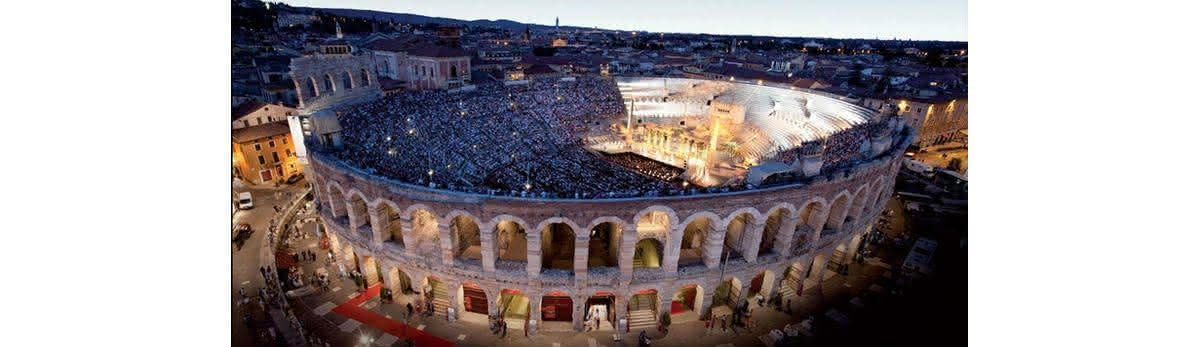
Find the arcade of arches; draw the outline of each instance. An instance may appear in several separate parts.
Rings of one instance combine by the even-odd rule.
[[[369,284],[381,283],[401,295],[425,295],[442,317],[452,312],[458,317],[497,315],[509,320],[509,329],[526,329],[533,320],[540,329],[581,329],[586,324],[614,330],[624,318],[626,329],[653,328],[662,312],[677,316],[678,321],[728,314],[733,308],[778,294],[788,297],[836,275],[858,247],[869,224],[860,222],[876,217],[884,204],[878,202],[890,188],[881,183],[839,193],[832,200],[814,199],[791,206],[778,206],[763,210],[745,208],[723,215],[703,211],[680,217],[668,209],[648,210],[631,219],[600,217],[588,222],[563,218],[530,221],[507,215],[482,218],[462,210],[439,216],[426,206],[404,206],[380,199],[373,200],[360,192],[329,182],[319,190],[324,207],[318,212],[330,233],[337,256],[348,268],[360,271]]]

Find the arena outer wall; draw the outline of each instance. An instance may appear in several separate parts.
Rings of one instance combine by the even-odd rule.
[[[813,177],[805,182],[736,192],[660,197],[579,200],[524,198],[463,193],[408,184],[364,172],[323,153],[312,153],[309,176],[320,204],[319,218],[331,235],[334,254],[349,269],[359,268],[373,285],[379,281],[396,291],[404,275],[413,288],[421,288],[432,277],[446,285],[449,305],[459,317],[464,311],[461,295],[464,284],[484,290],[489,314],[495,316],[502,289],[518,290],[530,299],[531,312],[540,312],[542,296],[552,293],[569,295],[573,304],[573,329],[582,330],[584,302],[595,293],[614,294],[617,320],[625,318],[631,295],[653,289],[658,297],[658,312],[670,312],[672,295],[685,286],[700,286],[694,309],[702,317],[708,317],[717,287],[732,279],[740,289],[737,298],[745,301],[753,278],[765,273],[759,292],[769,299],[789,280],[791,289],[799,283],[819,283],[834,253],[851,255],[879,215],[891,195],[904,150],[914,139],[914,130],[905,126],[882,154],[851,168]],[[541,268],[541,231],[552,223],[565,223],[575,234],[574,272]],[[620,227],[618,271],[598,271],[587,269],[589,230],[606,221]],[[505,220],[514,222],[526,231],[528,247],[525,266],[502,265],[496,260],[496,225]],[[684,231],[692,221],[709,218],[708,231],[702,234],[702,264],[680,268],[678,264]],[[460,215],[476,225],[482,260],[455,257],[457,235],[452,235],[452,224]],[[637,240],[656,239],[663,248],[662,268],[634,269],[632,260]],[[732,220],[743,215],[741,244],[728,242],[746,256],[729,262],[721,269],[722,252]],[[665,229],[637,230],[638,221],[656,211],[665,214],[670,221]],[[436,229],[419,236],[413,225],[414,215],[422,210],[436,217]],[[759,248],[763,237],[774,238],[772,248],[760,254]],[[422,252],[418,244],[436,244],[433,252]],[[799,275],[790,279],[784,276],[792,265]],[[541,320],[541,314],[530,314],[530,320]],[[403,237],[396,241],[393,230],[399,230]],[[780,217],[770,224],[767,219],[777,213]]]

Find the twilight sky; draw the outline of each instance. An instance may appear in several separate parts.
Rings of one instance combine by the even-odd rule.
[[[561,25],[658,32],[675,32],[777,36],[808,36],[842,38],[863,38],[967,41],[966,0],[755,0],[751,1],[715,0],[670,1],[650,0],[629,1],[529,0],[507,1],[421,0],[281,0],[293,6],[364,9],[469,20],[480,19],[508,19],[520,22],[553,25],[555,17],[560,17]]]

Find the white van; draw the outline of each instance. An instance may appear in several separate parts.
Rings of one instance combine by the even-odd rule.
[[[238,194],[238,207],[244,210],[253,208],[253,204],[252,197],[250,192],[243,192]]]

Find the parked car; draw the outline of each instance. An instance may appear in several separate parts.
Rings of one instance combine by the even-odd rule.
[[[233,238],[235,241],[249,236],[252,232],[252,229],[249,223],[239,223],[235,228]]]
[[[304,174],[302,173],[296,173],[288,178],[285,183],[292,184],[296,183],[298,182],[304,178]]]
[[[238,207],[244,210],[248,209],[252,209],[254,205],[253,204],[252,196],[250,192],[243,192],[238,194]]]

